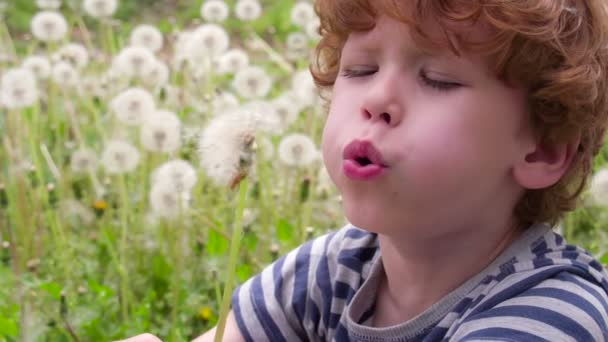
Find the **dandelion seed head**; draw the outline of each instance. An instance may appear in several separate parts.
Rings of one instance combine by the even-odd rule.
[[[287,36],[286,41],[286,46],[289,51],[303,51],[308,50],[308,43],[309,39],[308,38],[304,33],[300,32],[292,32]]]
[[[203,24],[194,30],[187,41],[184,51],[187,56],[190,66],[196,66],[201,64],[210,63],[210,61],[224,53],[228,49],[230,41],[229,37],[224,28],[215,24]]]
[[[213,99],[211,104],[212,106],[212,111],[213,115],[225,114],[234,110],[239,107],[239,101],[235,95],[226,91],[224,91],[217,94]]]
[[[118,7],[118,0],[84,0],[83,7],[85,12],[90,16],[96,18],[108,18],[112,16],[116,11]]]
[[[238,0],[235,7],[235,16],[242,21],[248,22],[253,21],[257,19],[261,16],[262,12],[262,6],[258,0]]]
[[[139,25],[132,30],[130,37],[130,43],[134,46],[138,46],[149,49],[152,52],[156,52],[162,49],[163,45],[163,36],[159,29],[154,26],[150,25]]]
[[[296,96],[300,103],[302,107],[314,106],[320,101],[319,92],[309,71],[307,70],[302,70],[295,73],[292,80],[292,90]]]
[[[222,55],[219,59],[219,73],[236,73],[245,68],[249,66],[249,56],[244,50],[240,49],[231,49]]]
[[[155,62],[156,58],[149,49],[139,46],[127,46],[118,53],[114,60],[114,66],[119,73],[128,77],[139,77],[145,69],[151,64]]]
[[[184,213],[189,208],[190,194],[186,192],[181,192],[177,191],[169,185],[169,183],[160,182],[153,184],[150,194],[150,206],[157,216],[163,217],[169,219],[173,219]]]
[[[55,42],[61,40],[66,36],[68,29],[67,21],[62,14],[54,11],[40,11],[31,19],[31,23],[30,25],[31,31],[34,37],[42,41],[49,42]]]
[[[178,159],[176,160],[172,160],[165,163],[158,167],[152,174],[151,178],[153,183],[168,182],[170,187],[179,192],[185,191],[190,192],[196,184],[197,180],[197,173],[191,163],[185,160]]]
[[[39,94],[38,93],[37,82],[34,73],[26,68],[21,67],[19,68],[9,69],[3,74],[0,80],[0,103],[8,109],[18,109],[32,106],[38,99]]]
[[[78,69],[82,69],[88,65],[89,61],[89,54],[86,48],[82,44],[74,43],[68,43],[60,48],[51,58],[53,62],[57,63],[61,61],[67,62],[71,64]]]
[[[174,113],[167,111],[157,111],[145,119],[141,128],[140,135],[142,145],[147,151],[169,153],[177,151],[181,146],[181,124],[178,117]]]
[[[304,29],[306,33],[311,40],[316,41],[320,40],[321,36],[319,32],[320,26],[320,22],[319,18],[316,17],[308,22],[305,26]]]
[[[256,66],[249,66],[239,71],[235,76],[233,82],[233,86],[238,95],[246,99],[251,99],[262,98],[268,95],[272,87],[272,81],[264,69]]]
[[[290,166],[301,167],[307,166],[313,163],[318,157],[318,153],[315,144],[309,136],[303,134],[295,133],[284,137],[279,144],[278,150],[279,156],[279,160],[285,164]]]
[[[33,55],[25,58],[22,63],[22,67],[28,69],[40,80],[46,79],[50,76],[51,72],[51,64],[50,60],[46,57],[38,55]]]
[[[260,131],[276,135],[282,133],[281,121],[276,111],[274,106],[270,102],[261,100],[255,100],[246,103],[241,106],[240,110],[257,113],[259,122],[259,126],[258,127]]]
[[[168,83],[170,74],[168,66],[163,62],[158,60],[154,60],[153,62],[148,64],[143,68],[140,76],[143,83],[148,86],[153,87],[160,87]]]
[[[122,140],[110,140],[105,145],[101,158],[101,163],[109,174],[117,174],[126,173],[134,170],[138,165],[140,158],[140,152],[129,142]]]
[[[228,17],[229,13],[229,9],[227,4],[222,0],[207,0],[201,7],[200,13],[202,18],[209,22],[221,22],[225,21]]]
[[[271,102],[280,121],[280,125],[282,130],[286,129],[295,122],[299,115],[300,107],[294,104],[294,99],[290,94],[286,94],[279,97],[275,99]]]
[[[316,16],[314,9],[311,3],[302,1],[298,1],[293,7],[291,13],[291,21],[297,26],[302,28],[306,26],[306,24],[315,18]]]
[[[134,126],[139,125],[150,115],[152,115],[156,110],[154,99],[152,95],[143,88],[135,87],[126,90],[117,95],[110,103],[110,107],[112,111],[120,121],[128,125]]]
[[[36,4],[39,9],[44,10],[56,10],[60,8],[63,1],[59,0],[36,0]]]
[[[80,148],[73,153],[70,159],[70,167],[73,172],[78,173],[82,173],[86,172],[93,171],[97,168],[97,154],[92,149],[88,148]]]
[[[601,169],[593,175],[590,184],[590,189],[589,189],[591,197],[594,203],[600,206],[608,206],[608,169]]]
[[[80,80],[80,76],[78,71],[73,65],[65,61],[61,61],[53,65],[51,77],[53,81],[56,84],[65,89],[74,87],[78,85]]]

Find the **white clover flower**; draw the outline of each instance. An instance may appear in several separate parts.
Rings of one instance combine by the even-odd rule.
[[[44,10],[56,10],[60,8],[62,3],[61,0],[36,0],[36,4],[39,9]]]
[[[153,114],[145,119],[141,128],[140,135],[141,143],[145,150],[153,152],[158,152],[169,153],[174,152],[181,147],[181,123],[179,119],[174,113],[167,111],[157,111]]]
[[[152,182],[155,183],[165,182],[169,184],[171,188],[178,192],[187,191],[191,191],[197,183],[197,175],[196,171],[190,162],[179,159],[166,162],[153,171],[151,178]]]
[[[68,43],[62,47],[52,56],[52,60],[56,63],[62,61],[68,62],[78,69],[82,69],[88,65],[89,61],[89,54],[86,48],[82,44],[74,43]]]
[[[295,133],[286,136],[280,141],[278,149],[279,159],[285,164],[291,166],[297,166],[301,167],[309,165],[318,159],[318,153],[315,144],[309,136],[302,134]]]
[[[589,190],[593,202],[600,206],[608,206],[608,169],[602,169],[595,173],[592,177]]]
[[[234,110],[239,107],[239,102],[236,96],[229,92],[221,92],[214,97],[211,104],[212,108],[212,114],[215,115],[221,114],[225,114]]]
[[[54,11],[40,11],[31,20],[31,31],[34,37],[42,41],[51,42],[59,41],[65,37],[68,31],[68,25],[66,20],[62,14]]]
[[[168,184],[163,182],[153,184],[150,193],[150,205],[156,216],[163,217],[169,219],[173,219],[184,213],[189,208],[190,194],[186,192],[181,192],[177,191]]]
[[[140,124],[156,111],[156,107],[153,96],[146,90],[142,88],[134,87],[126,90],[114,97],[110,103],[110,108],[120,121],[128,125],[135,126]]]
[[[184,51],[191,66],[196,66],[203,63],[207,63],[212,59],[218,57],[228,49],[230,41],[229,37],[224,28],[215,24],[203,24],[191,33],[185,47]]]
[[[235,14],[237,18],[243,21],[253,21],[257,19],[261,16],[262,12],[262,6],[258,0],[238,0],[235,7]]]
[[[320,21],[319,18],[315,18],[307,23],[304,28],[305,31],[309,38],[315,41],[316,41],[320,40],[321,36],[319,32],[320,25]]]
[[[147,67],[155,62],[156,58],[152,52],[148,49],[140,46],[128,46],[121,50],[115,58],[114,61],[114,66],[118,72],[127,77],[139,77]]]
[[[300,107],[294,104],[294,99],[290,94],[286,94],[279,97],[275,99],[271,102],[279,118],[282,129],[287,129],[290,125],[294,123],[298,117],[300,112]]]
[[[22,63],[22,67],[28,69],[40,80],[46,79],[50,76],[51,72],[51,64],[48,58],[43,56],[36,55],[32,55],[25,58]]]
[[[272,86],[272,81],[264,69],[254,66],[250,66],[243,69],[236,74],[233,81],[233,86],[237,93],[242,97],[248,99],[262,98],[268,95]]]
[[[86,148],[80,148],[73,153],[70,159],[70,167],[73,172],[78,173],[82,173],[90,171],[94,171],[97,167],[97,160],[98,158],[96,154],[92,149]]]
[[[292,9],[291,14],[291,21],[297,26],[302,28],[306,26],[306,24],[315,18],[316,16],[313,6],[307,2],[301,1],[296,3]]]
[[[53,66],[52,71],[52,80],[58,85],[63,88],[71,88],[79,85],[80,77],[79,73],[73,65],[69,63],[64,61],[60,61]]]
[[[226,20],[229,14],[229,9],[227,4],[222,0],[209,0],[205,1],[200,10],[201,17],[207,21],[212,22],[222,22]]]
[[[228,51],[222,55],[219,59],[219,73],[236,73],[241,70],[249,66],[249,56],[244,50],[235,48]]]
[[[118,0],[84,0],[83,7],[85,11],[89,16],[97,18],[108,18],[112,16],[116,11],[118,7]]]
[[[200,162],[208,177],[212,179],[217,185],[229,185],[251,167],[254,162],[255,154],[255,138],[259,123],[259,116],[254,113],[243,111],[235,111],[228,114],[216,116],[204,130],[200,137],[198,146],[199,148]]]
[[[160,87],[166,85],[169,81],[170,72],[168,66],[163,62],[159,60],[155,59],[152,63],[147,64],[142,70],[140,77],[142,82],[147,86],[154,87]]]
[[[156,52],[162,49],[163,45],[163,36],[159,29],[154,26],[150,25],[139,25],[132,30],[130,37],[130,44],[134,46],[138,46],[146,48],[153,52]]]
[[[319,92],[309,71],[307,70],[302,70],[295,73],[292,80],[292,90],[296,96],[302,107],[313,106],[319,102]]]
[[[23,68],[14,68],[6,71],[2,76],[0,80],[0,101],[7,109],[18,109],[32,106],[38,99],[38,91],[37,82],[34,74],[29,69]]]
[[[109,174],[119,174],[133,171],[138,165],[140,158],[140,152],[133,145],[126,141],[120,140],[111,140],[106,143],[101,158],[101,162]]]

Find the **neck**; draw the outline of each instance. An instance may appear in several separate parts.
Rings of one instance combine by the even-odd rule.
[[[397,237],[384,235],[379,235],[379,239],[383,265],[385,270],[385,278],[381,280],[378,299],[376,305],[377,315],[374,319],[374,326],[388,326],[404,322],[418,315],[452,291],[480,272],[499,256],[520,234],[519,230],[511,226],[498,227],[494,229],[480,229],[463,230],[433,238],[419,239],[406,236]]]

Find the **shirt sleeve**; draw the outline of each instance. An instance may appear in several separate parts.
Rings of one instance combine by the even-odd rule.
[[[602,287],[578,276],[566,272],[562,272],[551,278],[546,280],[516,296],[506,300],[483,312],[473,315],[465,320],[459,327],[450,340],[470,342],[487,341],[608,341],[608,296]]]
[[[232,305],[238,326],[246,341],[306,341],[311,339],[309,335],[319,323],[319,303],[315,303],[316,293],[326,290],[315,279],[319,263],[327,264],[328,248],[332,240],[336,240],[336,232],[315,239],[299,247],[267,267],[259,274],[250,279],[236,289],[232,297]],[[328,278],[325,283],[329,284]]]

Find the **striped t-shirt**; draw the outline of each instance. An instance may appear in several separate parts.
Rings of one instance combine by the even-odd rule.
[[[582,249],[566,244],[563,238],[544,224],[536,224],[526,231],[486,268],[414,318],[399,325],[380,328],[370,326],[378,283],[384,271],[381,261],[377,235],[351,226],[315,239],[301,246],[280,259],[236,289],[232,299],[233,309],[240,331],[247,341],[515,341],[608,341],[608,274],[599,262]]]

